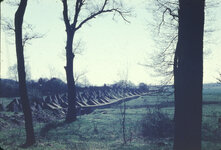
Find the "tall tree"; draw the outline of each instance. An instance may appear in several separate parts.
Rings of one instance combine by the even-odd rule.
[[[122,5],[113,0],[111,4],[113,5],[111,7],[110,5],[110,1],[108,0],[104,0],[104,2],[100,4],[100,1],[95,1],[99,4],[95,5],[93,1],[85,0],[76,0],[70,1],[70,3],[74,3],[72,5],[73,7],[75,1],[75,9],[69,12],[75,12],[74,13],[73,17],[72,22],[70,17],[68,11],[69,13],[68,5],[67,0],[62,0],[63,8],[63,18],[65,25],[67,38],[66,45],[65,50],[66,48],[66,64],[65,68],[67,81],[68,93],[68,109],[66,117],[66,122],[72,122],[76,120],[76,89],[73,71],[73,63],[75,55],[73,51],[73,46],[74,38],[76,33],[84,24],[98,16],[105,13],[109,13],[112,12],[117,13],[126,21],[127,21],[125,17],[129,12],[128,10],[123,10]],[[85,16],[85,12],[82,12],[82,10],[87,10],[89,13],[87,17],[82,17],[81,18],[81,14],[83,14],[82,16]]]
[[[203,71],[203,46],[204,24],[204,16],[205,0],[179,0],[179,9],[178,13],[179,17],[178,38],[177,48],[176,48],[174,60],[174,76],[175,98],[175,129],[174,146],[174,150],[201,150],[201,135],[202,113],[202,93]]]
[[[24,55],[23,51],[24,51],[22,36],[22,28],[23,20],[27,4],[27,0],[21,0],[18,8],[15,14],[14,22],[15,28],[15,39],[16,49],[17,61],[17,65],[19,84],[19,91],[21,99],[23,112],[24,114],[25,121],[26,137],[26,143],[22,146],[26,147],[32,145],[35,141],[34,131],[33,126],[32,116],[29,102],[27,94],[26,81],[26,77],[24,61]]]

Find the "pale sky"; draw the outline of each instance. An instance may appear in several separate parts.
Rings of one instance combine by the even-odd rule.
[[[136,84],[143,82],[149,84],[160,84],[160,78],[153,76],[153,72],[152,70],[139,65],[139,63],[146,62],[147,54],[154,53],[157,43],[154,43],[151,31],[146,20],[151,20],[153,14],[152,14],[146,10],[148,3],[143,0],[128,0],[126,5],[134,7],[133,16],[127,19],[132,23],[129,24],[125,22],[119,17],[116,17],[114,21],[111,14],[98,17],[82,27],[76,34],[76,39],[82,41],[82,47],[84,50],[82,55],[77,55],[74,63],[76,72],[87,72],[86,76],[92,85],[102,85],[105,83],[110,84],[124,78],[124,74],[125,70],[128,70],[128,80],[129,80]],[[66,34],[63,21],[62,20],[62,4],[60,1],[48,0],[38,1],[29,0],[25,15],[25,21],[35,26],[34,31],[46,35],[40,39],[32,40],[30,45],[25,46],[25,57],[31,69],[31,75],[33,79],[37,79],[41,77],[58,77],[65,80],[65,72],[64,68],[65,64],[65,57],[63,56],[65,49]],[[221,72],[221,50],[221,30],[221,6],[214,12],[217,14],[212,14],[215,19],[214,26],[217,30],[210,36],[212,43],[208,46],[210,54],[207,55],[204,60],[204,83],[215,82],[218,75],[219,69]],[[1,30],[1,78],[7,78],[8,67],[16,63],[15,47],[13,43],[14,37],[9,37],[9,35]],[[9,18],[13,19],[15,11],[17,7],[8,6],[3,1],[1,8],[2,18]]]

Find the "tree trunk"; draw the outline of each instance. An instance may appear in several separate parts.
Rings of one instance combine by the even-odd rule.
[[[175,54],[174,71],[175,102],[175,129],[174,146],[174,150],[201,150],[201,135],[202,113],[202,92],[203,70],[203,43],[204,21],[204,14],[205,0],[179,0],[180,9],[179,10],[179,22],[178,41],[176,50]]]
[[[74,78],[73,71],[73,67],[74,55],[72,51],[73,47],[72,47],[74,36],[74,32],[70,30],[66,30],[67,34],[66,53],[66,68],[65,66],[67,82],[68,90],[68,109],[66,117],[66,122],[70,123],[76,120],[76,90]]]
[[[27,94],[26,81],[25,69],[24,60],[23,48],[22,41],[22,29],[23,19],[25,11],[27,4],[27,0],[21,0],[20,4],[17,11],[16,10],[15,19],[15,38],[16,50],[17,60],[17,64],[19,83],[19,91],[21,99],[25,122],[26,136],[26,142],[24,145],[24,146],[28,146],[32,145],[35,141],[33,126],[32,117],[31,111]]]

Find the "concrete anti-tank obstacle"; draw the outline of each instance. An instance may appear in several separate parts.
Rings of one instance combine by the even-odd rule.
[[[99,87],[94,87],[96,88],[90,87],[92,88],[81,88],[83,89],[77,91],[77,106],[78,108],[82,108],[83,110],[88,109],[109,107],[111,105],[120,103],[124,99],[128,100],[129,99],[134,98],[147,92],[147,91],[142,90],[138,89],[120,88],[107,87],[103,88]],[[47,109],[54,111],[64,112],[64,110],[66,110],[68,106],[68,100],[67,93],[63,93],[65,94],[59,94],[44,96],[40,99],[38,100],[34,100],[31,105],[32,109],[38,110]],[[17,98],[18,99],[14,99],[11,103],[6,106],[6,110],[11,111],[17,112],[18,111],[22,111],[21,107],[21,103],[19,99]]]

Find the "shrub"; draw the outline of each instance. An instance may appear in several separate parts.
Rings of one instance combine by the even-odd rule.
[[[174,123],[168,116],[168,115],[161,113],[163,112],[157,111],[153,111],[155,112],[149,112],[145,115],[141,121],[141,128],[143,137],[148,138],[148,137],[153,138],[161,138],[172,137],[174,132]]]
[[[202,139],[206,141],[217,141],[217,142],[221,141],[221,128],[219,128],[217,124],[214,122],[210,123],[212,122],[203,122],[202,125]]]
[[[14,81],[15,80],[5,79],[0,79],[0,97],[14,97],[19,96],[19,93],[18,82]]]

